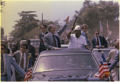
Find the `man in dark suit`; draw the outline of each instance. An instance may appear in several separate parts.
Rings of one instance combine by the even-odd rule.
[[[42,32],[42,34],[41,32],[39,36],[40,40],[39,51],[39,53],[47,49],[45,47],[43,41],[44,36],[48,33],[46,30],[47,26],[43,24],[43,25],[40,26],[40,28]]]
[[[44,40],[44,44],[46,48],[50,50],[53,49],[60,49],[61,45],[60,38],[60,36],[63,32],[67,26],[69,19],[69,15],[66,20],[66,23],[63,28],[62,27],[59,31],[55,32],[55,30],[56,26],[52,24],[51,23],[48,27],[49,33],[45,35]]]
[[[29,61],[27,60],[29,60],[29,56],[30,56],[32,55],[27,52],[28,47],[27,44],[23,43],[22,45],[21,43],[20,50],[21,51],[16,51],[13,55],[13,56],[15,59],[18,65],[20,65],[23,70],[26,71],[28,68]],[[16,80],[17,81],[24,81],[24,78],[20,76],[17,72],[15,72]]]
[[[30,44],[30,40],[28,40],[30,39],[26,40],[26,42],[28,49],[28,53],[31,53],[32,59],[33,57],[32,65],[34,65],[35,59],[36,58],[35,51],[35,47],[31,45]]]
[[[20,75],[24,80],[25,72],[15,61],[12,56],[5,53],[6,48],[5,44],[2,43],[1,46],[1,81],[11,81],[11,63],[13,65],[17,73],[20,74]]]
[[[97,31],[96,30],[94,34],[95,38],[92,39],[92,47],[95,48],[107,48],[107,44],[108,44],[104,37],[103,36],[99,36],[99,32]]]

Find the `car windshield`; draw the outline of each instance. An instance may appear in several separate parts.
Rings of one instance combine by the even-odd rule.
[[[95,61],[91,55],[87,55],[85,54],[83,55],[63,55],[59,56],[61,55],[53,56],[44,56],[40,57],[40,58],[36,64],[35,71],[36,72],[48,71],[53,70],[58,70],[73,69],[82,69],[80,68],[84,69],[88,68],[86,69],[97,68],[97,63],[95,63]]]

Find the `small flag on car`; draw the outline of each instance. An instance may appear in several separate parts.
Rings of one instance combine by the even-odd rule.
[[[28,68],[25,74],[24,82],[25,81],[26,81],[31,78],[32,78],[32,67],[31,69],[32,65],[32,63],[31,54],[28,59]]]
[[[107,63],[104,56],[104,53],[102,51],[102,56],[101,56],[103,60],[104,61],[100,61],[99,69],[99,73],[97,73],[96,72],[95,77],[99,77],[101,79],[107,79],[109,77],[110,73]]]

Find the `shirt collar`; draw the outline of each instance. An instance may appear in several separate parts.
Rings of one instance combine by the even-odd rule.
[[[75,34],[73,35],[78,39]],[[80,39],[82,35],[80,35],[79,37]]]
[[[42,35],[45,35],[46,32],[43,33],[42,31]]]

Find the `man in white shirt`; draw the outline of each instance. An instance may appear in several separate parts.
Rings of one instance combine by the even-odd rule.
[[[78,25],[76,25],[75,30],[74,28],[75,34],[71,34],[73,27],[71,30],[68,34],[67,37],[68,38],[70,42],[68,48],[82,48],[83,44],[84,45],[86,49],[90,50],[87,45],[85,37],[81,35],[81,27]]]

